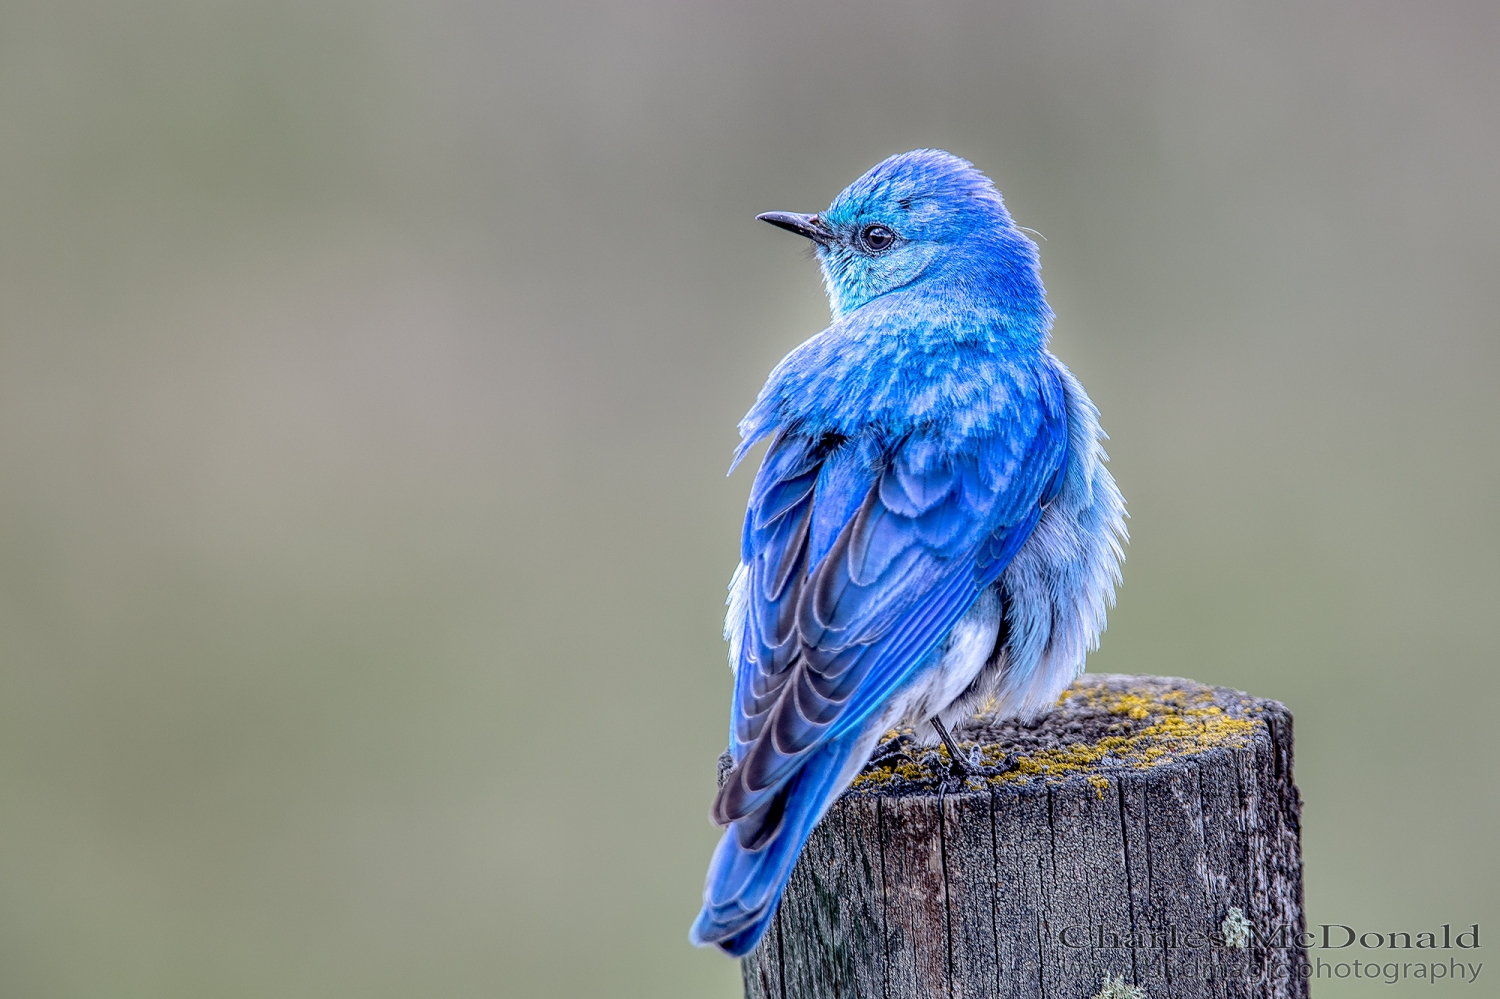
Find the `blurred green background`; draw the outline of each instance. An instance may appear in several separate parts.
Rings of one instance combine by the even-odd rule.
[[[1381,929],[1497,922],[1496,618],[1500,472],[1500,8],[1491,3],[505,3],[69,2],[0,5],[0,997],[24,998],[737,996],[736,965],[685,943],[715,832],[706,819],[731,687],[718,630],[750,473],[724,479],[736,426],[773,363],[828,317],[815,269],[793,238],[752,220],[765,209],[816,210],[880,157],[925,144],[954,150],[996,177],[1018,222],[1039,230],[1059,353],[1101,406],[1134,535],[1118,607],[1091,670],[1185,675],[1282,699],[1296,712],[1310,919]],[[1427,985],[1319,984],[1318,996],[1426,994]]]

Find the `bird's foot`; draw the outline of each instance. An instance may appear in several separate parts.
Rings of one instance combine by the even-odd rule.
[[[904,761],[914,764],[920,762],[907,751],[911,739],[908,735],[902,734],[888,741],[879,747],[880,751],[867,762],[866,769],[892,766],[897,761]]]
[[[975,775],[978,767],[978,749],[977,745],[967,756],[962,752],[938,717],[932,717],[931,723],[943,742],[950,759],[949,776],[953,778],[967,778]]]
[[[941,782],[945,790],[952,786],[954,790],[961,789],[974,783],[982,783],[991,778],[1000,777],[1016,768],[1019,760],[1017,753],[1007,752],[996,765],[984,766],[981,748],[976,744],[965,754],[938,719],[934,717],[932,724],[942,740],[950,761],[947,777]]]

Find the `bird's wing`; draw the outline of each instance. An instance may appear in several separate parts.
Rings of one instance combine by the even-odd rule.
[[[956,449],[928,436],[912,435],[887,450],[869,441],[830,443],[784,432],[773,443],[753,486],[742,542],[748,600],[737,672],[730,748],[736,766],[715,802],[714,816],[722,824],[761,814],[739,831],[747,849],[779,824],[778,793],[813,749],[860,727],[918,669],[983,589],[996,579],[1032,531],[1043,507],[1059,489],[1066,462],[1067,429],[1061,385],[1052,371],[1042,372],[1031,397],[1009,411],[1000,429]]]

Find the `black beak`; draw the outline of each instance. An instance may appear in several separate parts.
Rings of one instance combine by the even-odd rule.
[[[835,239],[835,235],[817,215],[808,215],[786,212],[769,212],[758,215],[757,219],[803,236],[825,247]]]

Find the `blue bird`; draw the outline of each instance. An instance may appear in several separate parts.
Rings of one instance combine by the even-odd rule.
[[[742,423],[735,466],[755,442],[772,439],[751,491],[725,627],[735,677],[729,740],[733,766],[711,810],[714,822],[728,827],[713,854],[691,940],[741,957],[756,945],[773,917],[792,869],[814,826],[867,762],[882,734],[900,725],[916,728],[929,745],[987,703],[999,717],[1031,718],[1048,709],[1079,673],[1104,628],[1127,538],[1123,497],[1106,469],[1098,411],[1070,371],[1046,349],[1053,316],[1045,298],[1036,246],[1013,222],[992,182],[969,163],[941,150],[917,150],[887,159],[856,180],[822,214],[766,213],[758,218],[813,241],[831,306],[832,324],[779,362]]]

